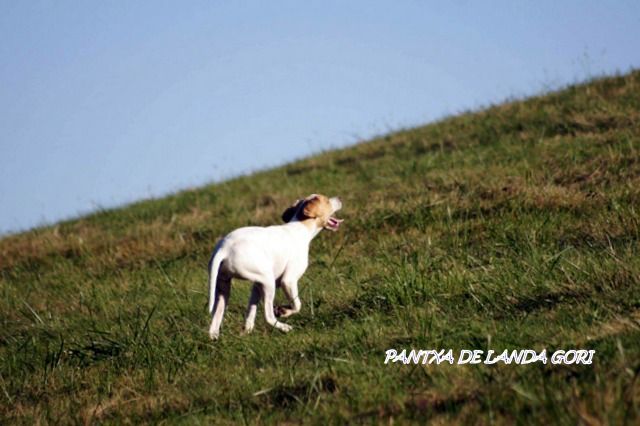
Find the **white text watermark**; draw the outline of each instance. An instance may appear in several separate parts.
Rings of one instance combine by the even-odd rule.
[[[528,349],[506,350],[502,351],[486,350],[470,350],[464,349],[457,351],[450,349],[388,349],[385,353],[385,359],[384,364],[394,363],[407,364],[493,364],[525,364],[538,363],[563,364],[567,365],[578,364],[591,365],[595,354],[595,350],[578,349],[558,350],[548,353],[546,349],[539,351]]]

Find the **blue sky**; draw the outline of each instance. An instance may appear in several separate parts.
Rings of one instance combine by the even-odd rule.
[[[602,73],[625,72],[640,65],[640,1],[435,2],[423,1],[352,1],[198,2],[52,1],[2,1],[0,12],[0,233],[12,232],[91,211],[163,194],[283,163],[329,148],[344,146],[391,129],[419,124],[510,97],[522,97]]]

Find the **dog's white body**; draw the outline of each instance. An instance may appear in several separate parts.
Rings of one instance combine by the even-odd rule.
[[[244,227],[232,231],[217,244],[209,264],[210,286],[209,311],[212,315],[212,320],[208,335],[213,339],[218,338],[224,313],[230,294],[231,278],[237,278],[247,280],[254,283],[245,317],[245,331],[250,332],[254,327],[258,304],[262,296],[264,300],[265,318],[267,323],[285,332],[292,330],[290,325],[277,321],[273,305],[276,287],[280,285],[291,303],[291,308],[283,308],[280,316],[285,317],[300,311],[301,303],[298,294],[298,281],[308,267],[308,253],[311,240],[325,227],[336,231],[341,221],[329,216],[341,208],[342,204],[338,198],[325,199],[331,204],[325,210],[331,210],[327,219],[323,221],[310,218],[299,220],[299,213],[306,202],[313,198],[309,197],[291,208],[296,210],[291,220],[284,224],[266,227]],[[315,195],[310,197],[324,197]]]

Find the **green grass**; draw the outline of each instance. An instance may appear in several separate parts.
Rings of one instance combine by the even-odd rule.
[[[398,422],[632,424],[640,418],[640,71],[621,76],[602,79],[523,101],[516,101],[385,136],[350,148],[327,152],[292,164],[161,199],[146,201],[2,239],[0,245],[0,423],[142,423],[201,424],[314,423],[325,424]],[[219,342],[208,341],[206,265],[217,238],[238,226],[274,224],[292,200],[313,192],[338,195],[344,200],[343,225],[339,233],[323,233],[312,243],[309,269],[300,282],[303,312],[287,320],[295,329],[286,335],[267,327],[260,312],[253,335],[240,335],[250,284],[236,280]],[[510,349],[596,349],[594,365],[383,365],[387,348]]]

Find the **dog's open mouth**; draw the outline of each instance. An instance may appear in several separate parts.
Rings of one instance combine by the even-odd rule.
[[[332,216],[328,219],[328,220],[325,226],[325,228],[330,230],[332,231],[336,231],[339,229],[340,225],[343,221],[343,219],[339,219]]]

